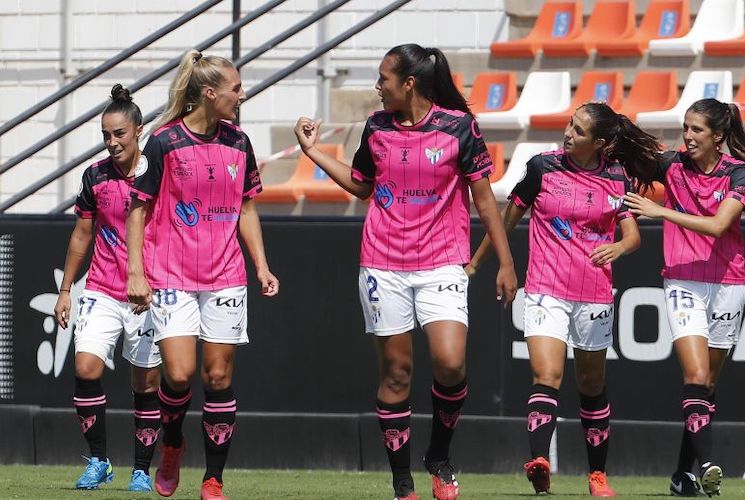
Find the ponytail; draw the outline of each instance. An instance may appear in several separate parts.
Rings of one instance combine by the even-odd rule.
[[[140,108],[134,103],[129,90],[118,83],[112,87],[110,95],[111,101],[104,109],[102,116],[111,113],[121,113],[137,127],[142,125],[142,114]]]
[[[739,107],[733,103],[728,103],[727,106],[729,110],[730,118],[730,123],[729,132],[726,137],[726,141],[730,152],[730,155],[741,161],[745,161],[745,129],[744,131]]]
[[[606,143],[602,150],[602,154],[621,163],[633,182],[634,188],[643,194],[650,189],[655,178],[658,163],[657,156],[661,149],[659,140],[638,127],[625,116],[617,113],[604,102],[589,102],[579,107],[586,111],[592,122],[591,133],[595,139],[604,139]]]
[[[153,131],[168,123],[184,116],[202,104],[203,98],[202,89],[206,86],[217,87],[223,80],[221,69],[228,67],[234,67],[230,61],[222,57],[214,56],[203,56],[201,52],[191,48],[182,58],[176,74],[169,88],[169,98],[164,112],[152,127]]]
[[[441,107],[447,109],[459,110],[472,116],[472,114],[465,99],[454,84],[447,59],[438,48],[424,48],[416,44],[407,44],[394,47],[387,52],[385,56],[391,56],[395,58],[394,72],[402,82],[411,75],[415,80],[414,88],[420,95]]]

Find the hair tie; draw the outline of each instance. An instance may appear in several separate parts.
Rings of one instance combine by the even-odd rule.
[[[203,56],[201,52],[198,52],[194,57],[193,62],[196,64]]]

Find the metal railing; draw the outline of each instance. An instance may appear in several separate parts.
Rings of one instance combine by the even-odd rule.
[[[251,98],[293,73],[350,38],[411,1],[412,0],[397,0],[377,11],[348,29],[246,91],[247,100]],[[233,60],[239,69],[281,43],[352,0],[335,0],[269,40],[242,57]],[[0,204],[0,212],[3,212],[105,149],[103,145],[98,145],[87,150]],[[0,167],[1,174],[99,114],[107,103],[102,103],[27,149]],[[196,50],[203,50],[207,48],[233,33],[286,0],[273,0],[263,5],[196,46]],[[159,69],[152,72],[128,87],[131,92],[135,92],[178,66],[181,56],[171,60]],[[60,213],[70,208],[77,198],[73,196],[54,207],[49,213]],[[147,124],[158,116],[163,110],[164,105],[143,116],[143,123]],[[235,53],[235,42],[233,48]]]

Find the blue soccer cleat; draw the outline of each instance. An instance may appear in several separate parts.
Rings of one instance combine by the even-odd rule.
[[[150,476],[146,474],[143,470],[134,470],[132,476],[128,489],[129,491],[146,492],[152,492],[152,482]]]
[[[95,457],[89,459],[84,457],[89,462],[76,484],[76,489],[96,489],[102,484],[108,483],[112,481],[114,477],[113,467],[109,460],[101,461]]]

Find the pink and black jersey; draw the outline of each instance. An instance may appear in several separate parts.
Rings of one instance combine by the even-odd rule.
[[[85,171],[82,178],[82,186],[74,208],[75,213],[81,218],[94,219],[94,249],[85,288],[104,293],[117,300],[127,301],[127,253],[125,231],[127,216],[131,199],[130,194],[132,182],[116,165],[110,157],[90,165]]]
[[[739,219],[719,238],[698,233],[667,221],[663,221],[663,233],[665,265],[661,274],[667,278],[712,283],[745,284],[745,258]],[[708,174],[700,172],[687,152],[671,152],[661,153],[658,165],[658,176],[665,186],[664,206],[680,212],[700,216],[713,216],[724,199],[733,198],[745,204],[745,163],[723,154],[714,170]]]
[[[417,124],[410,126],[401,125],[394,113],[382,111],[374,113],[367,121],[360,144],[353,161],[352,176],[357,181],[374,183],[374,202],[370,203],[363,230],[361,254],[361,266],[385,270],[404,271],[429,270],[448,265],[468,263],[470,256],[470,225],[468,183],[489,176],[494,167],[474,117],[460,111],[449,110],[433,105],[427,115]]]
[[[217,290],[246,284],[245,262],[237,237],[237,227],[243,199],[255,197],[262,188],[253,150],[247,135],[236,126],[220,120],[214,136],[206,137],[191,133],[181,119],[162,126],[150,138],[142,153],[148,160],[147,170],[137,173],[132,195],[144,201],[155,200],[151,216],[146,225],[143,254],[146,275],[153,289],[175,289],[187,291]]]
[[[511,200],[518,206],[531,208],[529,239],[529,258],[525,289],[526,293],[543,294],[560,299],[591,303],[613,303],[611,265],[597,266],[590,261],[590,252],[600,245],[613,242],[616,222],[632,216],[622,198],[625,193],[632,190],[632,184],[623,167],[617,162],[603,157],[595,171],[583,170],[573,162],[563,149],[534,156],[527,164],[526,175],[512,191]]]

